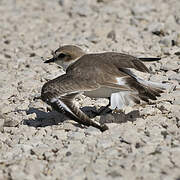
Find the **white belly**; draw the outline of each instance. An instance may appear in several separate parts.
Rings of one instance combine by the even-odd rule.
[[[130,95],[131,92],[127,91],[120,91],[120,89],[111,88],[103,87],[105,88],[100,88],[96,90],[92,91],[85,91],[84,94],[86,96],[88,96],[92,98],[106,98],[111,97],[110,100],[111,101],[110,104],[111,104],[110,107],[112,109],[121,109],[130,104],[130,101],[132,101],[129,95]],[[123,78],[117,78],[117,83],[122,86],[125,86],[125,82],[124,82]]]
[[[109,88],[99,88],[99,89],[91,91],[86,91],[85,90],[84,95],[92,98],[106,98],[111,97],[111,94],[114,93],[119,92],[119,90],[117,90]]]
[[[100,89],[92,91],[88,91],[84,92],[84,95],[92,98],[106,98],[111,97],[110,100],[110,108],[113,109],[123,109],[125,105],[126,106],[129,105],[133,102],[132,101],[129,95],[131,93],[127,91],[121,91],[117,90],[115,91],[114,89],[106,88],[100,88]]]

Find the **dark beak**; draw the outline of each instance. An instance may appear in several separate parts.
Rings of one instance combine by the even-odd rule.
[[[50,58],[52,59],[49,59],[43,62],[46,63],[50,63],[55,61],[55,58]]]

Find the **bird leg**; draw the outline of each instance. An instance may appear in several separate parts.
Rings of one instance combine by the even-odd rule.
[[[71,118],[75,121],[86,126],[92,126],[98,128],[102,132],[109,129],[108,128],[107,125],[103,124],[102,125],[97,122],[92,120],[77,107],[75,105],[73,102],[68,101],[68,99],[67,99],[61,98],[63,99],[57,99],[50,104],[54,110],[56,110],[58,112],[62,113],[62,112],[66,115]]]
[[[108,105],[105,106],[100,108],[97,112],[93,112],[97,115],[95,116],[98,116],[102,114],[107,114],[112,112],[113,111],[109,108],[110,104],[110,97],[108,97],[109,101]]]

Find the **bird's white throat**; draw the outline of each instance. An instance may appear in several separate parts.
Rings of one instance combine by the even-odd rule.
[[[54,62],[59,66],[62,67],[65,72],[66,72],[66,70],[71,64],[75,63],[78,59],[79,58],[73,60],[66,62],[67,61],[62,61],[58,60]]]

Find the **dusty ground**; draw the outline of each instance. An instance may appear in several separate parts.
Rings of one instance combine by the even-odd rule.
[[[180,0],[151,0],[147,1],[119,0],[76,0],[72,1],[64,0],[31,0],[0,0],[0,99],[0,179],[24,179],[28,180],[39,179],[89,179],[168,179],[180,180],[180,91],[178,90],[180,82]],[[169,89],[155,104],[125,109],[126,114],[107,114],[100,117],[101,121],[112,122],[118,123],[108,123],[110,130],[102,133],[92,127],[86,128],[79,127],[76,123],[55,112],[47,112],[47,106],[39,100],[34,101],[33,97],[39,94],[42,86],[46,81],[59,75],[63,72],[54,65],[43,64],[41,57],[47,58],[51,57],[50,52],[57,48],[61,44],[75,44],[91,51],[116,51],[129,53],[140,57],[155,56],[163,57],[160,62],[147,64],[155,74],[151,76],[150,80],[161,82],[168,82],[176,87]],[[82,106],[97,108],[106,104],[105,100],[92,100],[82,97],[76,100]]]

